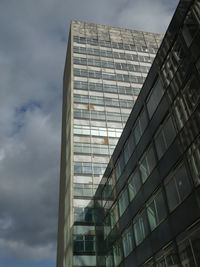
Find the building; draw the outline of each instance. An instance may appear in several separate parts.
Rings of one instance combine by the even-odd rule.
[[[97,212],[96,221],[96,236],[97,266],[144,267],[184,267],[188,266],[199,267],[200,263],[200,48],[200,1],[194,0],[182,0],[179,4],[160,47],[121,136],[95,195],[95,207]]]
[[[162,39],[163,35],[87,23],[76,21],[72,21],[70,30],[63,84],[62,142],[61,161],[61,168],[59,213],[57,267],[84,266],[96,266],[96,255],[95,246],[96,240],[94,218],[95,218],[94,203],[93,197],[120,135],[137,97]]]

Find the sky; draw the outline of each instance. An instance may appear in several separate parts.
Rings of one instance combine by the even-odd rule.
[[[0,49],[0,267],[51,267],[56,266],[57,228],[59,179],[61,131],[62,81],[70,22],[73,19],[108,25],[161,33],[165,32],[179,0],[32,0],[0,0],[0,30],[1,34]]]

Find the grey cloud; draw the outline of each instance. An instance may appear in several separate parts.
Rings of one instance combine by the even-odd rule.
[[[128,0],[104,0],[100,1],[94,0],[58,0],[18,0],[2,0],[0,12],[0,30],[2,34],[0,45],[0,81],[1,85],[0,96],[0,169],[1,184],[0,191],[0,262],[7,262],[9,267],[18,262],[48,260],[55,261],[58,205],[60,146],[62,80],[67,44],[69,25],[71,19],[77,19],[96,23],[161,32],[165,29],[170,19],[175,6],[173,1],[162,1],[154,0],[154,7],[151,0],[132,1]]]

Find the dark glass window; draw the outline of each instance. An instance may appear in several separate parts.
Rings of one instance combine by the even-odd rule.
[[[142,158],[139,162],[139,167],[142,179],[143,184],[144,183],[148,177],[155,166],[156,164],[155,154],[153,148],[151,144],[150,146],[144,154]]]
[[[125,191],[124,189],[120,197],[119,198],[119,203],[118,201],[119,206],[119,210],[120,216],[122,215],[128,206],[129,202],[128,196],[128,192],[126,188]]]
[[[136,245],[139,245],[144,239],[147,236],[148,232],[148,225],[146,216],[145,212],[142,212],[142,213],[138,215],[136,219],[134,220],[133,225],[134,234]]]
[[[190,10],[186,18],[184,23],[182,32],[187,45],[190,46],[190,45],[192,42],[192,41],[199,29],[199,23],[197,19],[197,17],[193,10]]]
[[[166,217],[167,213],[165,204],[162,192],[160,192],[153,196],[152,199],[148,202],[147,207],[147,213],[150,226],[151,230],[152,230],[157,227],[158,224]]]
[[[110,213],[111,228],[113,228],[117,222],[119,218],[118,209],[116,204],[112,209]]]
[[[174,117],[175,117],[178,128],[181,129],[184,125],[184,124],[188,118],[189,116],[186,104],[185,105],[185,101],[184,101],[182,96],[177,96],[176,101],[175,99],[173,107],[175,115]]]
[[[188,157],[190,168],[195,185],[199,185],[200,183],[200,137],[198,137],[192,145],[188,151]]]
[[[91,252],[95,251],[95,236],[93,235],[74,235],[74,251],[77,252]]]
[[[200,83],[195,76],[192,76],[188,82],[183,90],[183,96],[189,113],[191,114],[194,110],[199,102],[200,98]]]
[[[124,256],[127,257],[131,251],[132,251],[134,247],[133,236],[132,227],[130,227],[123,233],[122,238],[122,242],[123,246]]]
[[[105,240],[109,233],[111,229],[110,218],[110,214],[108,214],[105,219],[104,222],[104,240]]]
[[[147,119],[145,110],[143,110],[140,114],[137,121],[136,120],[136,124],[133,132],[134,133],[135,141],[136,145],[138,143],[147,125]]]
[[[125,165],[124,160],[123,154],[122,153],[116,165],[116,179],[118,180],[123,170]]]
[[[191,186],[184,164],[181,164],[180,166],[176,168],[176,169],[165,181],[165,186],[167,197],[169,207],[170,211],[174,210],[185,198],[190,192],[191,190]]]
[[[74,210],[74,221],[79,222],[92,222],[94,221],[93,212],[93,208],[83,208],[75,207]]]
[[[130,157],[133,152],[134,148],[134,142],[133,133],[131,133],[125,145],[124,152],[125,165],[127,163]]]
[[[115,266],[118,266],[122,260],[123,256],[122,252],[122,248],[120,242],[121,241],[119,241],[115,243],[113,247],[113,253]]]
[[[195,266],[194,267],[196,266],[194,257],[193,253],[189,240],[185,240],[185,242],[183,242],[183,243],[179,245],[179,255],[182,266],[185,266],[185,262],[187,262],[187,266],[193,266],[191,267]]]
[[[106,263],[106,267],[113,267],[114,266],[113,257],[111,253],[108,253],[111,255],[106,255],[105,258]]]
[[[168,148],[174,139],[176,134],[175,130],[171,117],[168,117],[163,123],[157,134],[155,136],[155,143],[158,156],[159,160],[161,158],[164,153]]]
[[[152,89],[149,97],[147,101],[147,107],[149,115],[150,119],[151,118],[159,103],[163,95],[164,91],[163,92],[163,87],[162,87],[160,79],[158,79]]]
[[[130,201],[132,201],[136,195],[140,188],[142,184],[139,171],[137,168],[132,175],[131,174],[130,179],[128,185],[129,193]]]

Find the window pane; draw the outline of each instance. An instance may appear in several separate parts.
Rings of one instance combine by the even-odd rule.
[[[192,246],[194,254],[195,260],[196,258],[197,266],[200,266],[200,232],[195,232],[191,238]]]
[[[124,158],[122,153],[116,165],[116,178],[117,180],[120,176],[122,172],[125,165],[124,162]]]
[[[141,133],[143,133],[147,125],[148,121],[147,120],[147,116],[145,110],[141,113],[140,118],[140,123]]]
[[[179,246],[179,254],[182,266],[185,266],[185,263],[187,263],[187,266],[195,267],[196,265],[194,261],[194,259],[193,255],[189,241],[190,240],[186,240],[185,242],[180,245]]]
[[[200,88],[199,83],[195,76],[192,76],[183,90],[183,95],[188,109],[189,113],[192,113],[194,110],[196,106],[199,102],[200,94]]]
[[[124,153],[125,163],[127,163],[134,149],[134,141],[133,134],[131,133],[125,146]]]
[[[147,211],[148,219],[149,221],[151,230],[152,230],[157,227],[158,222],[156,214],[156,210],[154,200],[149,206],[148,204]]]
[[[117,222],[119,218],[117,205],[115,205],[115,206],[111,211],[110,216],[111,224],[111,228],[113,228]]]
[[[175,131],[173,123],[171,118],[169,118],[165,124],[163,128],[163,132],[166,144],[167,149],[172,142],[176,134]]]
[[[191,185],[189,181],[187,173],[185,168],[183,164],[177,171],[175,175],[175,179],[176,179],[177,186],[181,201],[190,193],[191,189]]]
[[[198,185],[200,182],[200,138],[198,138],[192,145],[190,149],[189,150],[188,155],[190,167],[192,174],[192,175],[195,185]]]
[[[145,182],[148,176],[149,175],[147,161],[145,156],[141,162],[140,161],[140,166],[139,166],[141,174],[143,184]]]
[[[141,182],[139,170],[138,169],[131,175],[129,185],[128,183],[129,194],[130,200],[131,202],[139,190],[142,184]]]
[[[170,211],[172,211],[179,203],[179,198],[176,187],[175,180],[173,179],[165,186],[166,190],[167,198]]]
[[[199,24],[196,19],[192,10],[191,10],[187,16],[184,23],[183,30],[183,35],[188,46],[190,46],[191,43],[194,37],[199,29]]]
[[[163,133],[162,129],[157,136],[156,135],[155,142],[156,148],[159,160],[161,158],[164,153],[166,148],[163,134]]]
[[[162,192],[161,192],[156,196],[155,203],[156,201],[156,205],[158,220],[159,222],[164,219],[167,215],[166,207],[163,196]]]
[[[155,166],[156,162],[154,151],[152,146],[151,146],[147,153],[147,154],[148,169],[149,175]]]
[[[148,205],[147,203],[147,212],[150,225],[151,230],[153,230],[166,216],[167,215],[166,208],[163,197],[162,192],[158,192],[149,203]]]
[[[113,251],[115,266],[118,266],[122,260],[122,252],[120,243],[119,242],[117,243],[113,246]]]
[[[129,203],[128,197],[128,193],[126,188],[119,199],[119,210],[120,216],[123,214],[127,207]]]
[[[144,213],[140,215],[136,220],[133,225],[135,241],[136,241],[136,245],[139,245],[143,240],[146,236],[148,232],[148,226],[146,218],[145,213]]]
[[[133,236],[132,229],[130,228],[123,234],[122,239],[123,244],[124,256],[126,257],[133,249]]]
[[[153,88],[152,87],[152,92],[147,102],[147,107],[149,115],[150,119],[151,118],[159,103],[161,98],[162,98],[163,92],[163,87],[162,87],[160,79],[158,79],[155,84]]]

